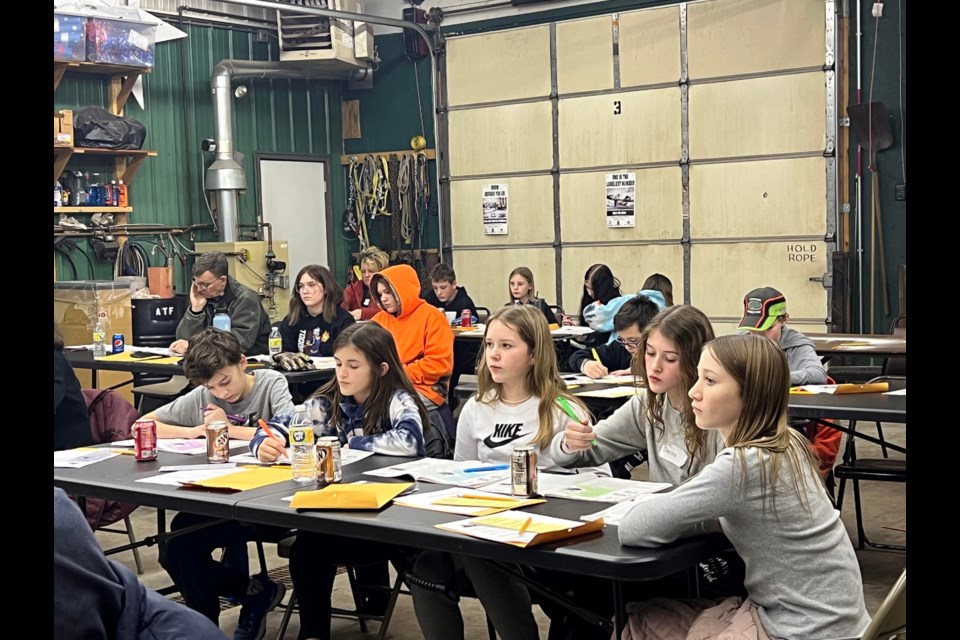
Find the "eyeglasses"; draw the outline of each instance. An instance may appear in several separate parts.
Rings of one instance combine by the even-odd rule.
[[[305,282],[303,283],[299,283],[295,286],[298,292],[306,290],[307,291],[312,291],[316,290],[320,287],[320,283],[316,282]]]
[[[624,339],[620,337],[616,337],[616,342],[621,345],[636,348],[640,346],[642,338],[636,338]]]
[[[208,289],[214,285],[219,281],[219,277],[217,279],[207,283],[201,282],[193,278],[193,282],[197,287],[200,291],[204,291]]]

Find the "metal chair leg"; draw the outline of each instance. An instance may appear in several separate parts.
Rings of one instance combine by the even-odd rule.
[[[363,600],[356,582],[355,572],[353,566],[348,566],[347,571],[349,582],[353,596],[356,610],[359,613],[361,613]],[[361,632],[365,634],[368,632],[366,620],[363,616],[358,616],[358,620]]]
[[[861,499],[860,493],[859,480],[854,479],[852,480],[854,492],[856,519],[858,542],[858,549],[863,550],[865,534],[862,520]]]
[[[132,523],[129,516],[125,516],[124,519],[125,526],[129,541],[132,545],[138,543],[133,530]],[[141,557],[138,548],[134,547],[132,550],[138,575],[143,575],[144,573]]]
[[[402,574],[398,573],[397,577],[390,594],[385,611],[382,617],[380,628],[378,635],[378,640],[385,640],[392,615],[403,584]]]
[[[283,640],[293,612],[297,605],[296,593],[294,589],[291,588],[289,597],[289,601],[286,607],[276,636],[276,640]]]
[[[878,438],[885,443],[885,440],[883,432],[881,423],[877,421],[876,425],[878,434]],[[889,458],[887,449],[885,444],[880,444],[883,458]]]
[[[497,640],[497,636],[495,628],[491,619],[487,615],[486,619],[487,623],[487,627],[489,638],[489,640]]]

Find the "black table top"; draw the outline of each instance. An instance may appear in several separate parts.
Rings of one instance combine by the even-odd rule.
[[[839,420],[853,420],[906,423],[906,396],[881,393],[860,393],[856,394],[791,394],[789,400],[789,412],[791,417],[806,418],[833,418]]]
[[[54,484],[73,494],[110,498],[160,508],[189,512],[213,517],[349,536],[401,545],[477,556],[510,563],[516,563],[621,580],[653,580],[687,569],[698,561],[730,547],[729,542],[721,535],[698,536],[655,549],[640,549],[620,545],[615,527],[607,526],[602,531],[545,545],[524,549],[436,529],[434,525],[467,517],[459,515],[392,505],[380,511],[296,511],[282,498],[292,496],[296,491],[316,489],[319,485],[299,485],[291,480],[248,491],[231,493],[134,482],[138,478],[156,474],[162,465],[205,464],[205,457],[161,452],[157,461],[137,462],[132,456],[122,455],[78,469],[54,469]],[[594,502],[551,499],[546,503],[527,508],[532,512],[576,520],[583,514],[595,512],[610,505]],[[398,463],[399,458],[375,455],[344,467],[344,482],[363,480],[380,482],[400,481],[362,475],[364,471]],[[417,491],[426,492],[447,488],[442,485],[419,483]]]

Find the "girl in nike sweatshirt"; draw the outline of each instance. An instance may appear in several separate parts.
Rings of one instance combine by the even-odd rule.
[[[507,463],[515,447],[536,444],[540,449],[539,468],[555,467],[547,448],[552,438],[570,420],[560,403],[565,403],[580,417],[586,420],[589,414],[581,401],[567,392],[558,372],[555,349],[545,318],[536,307],[525,305],[502,307],[487,322],[483,348],[477,371],[478,393],[467,401],[460,414],[454,458],[458,460],[477,460],[484,463]],[[458,605],[448,594],[470,581],[502,640],[537,640],[538,634],[529,593],[522,583],[508,578],[481,559],[424,552],[419,558],[412,574],[428,581],[443,583],[451,587],[441,592],[410,583],[416,613],[425,639],[463,640],[463,622]],[[452,565],[456,576],[445,575],[444,567]],[[604,465],[600,472],[609,476],[609,469]]]

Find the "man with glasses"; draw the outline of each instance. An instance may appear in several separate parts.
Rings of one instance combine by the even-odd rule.
[[[617,337],[610,342],[595,349],[582,348],[574,352],[569,360],[570,368],[596,380],[608,375],[628,375],[630,371],[630,361],[638,348],[643,329],[662,308],[659,300],[639,294],[624,302],[615,316],[613,324]]]
[[[238,282],[228,274],[228,263],[225,255],[220,252],[207,252],[197,257],[193,270],[193,281],[190,288],[190,307],[183,316],[176,330],[177,340],[169,346],[173,352],[183,354],[189,348],[189,339],[206,328],[213,326],[213,317],[220,312],[230,317],[230,329],[240,341],[242,352],[246,355],[263,355],[268,353],[268,339],[271,329],[270,320],[261,303],[260,295]]]

